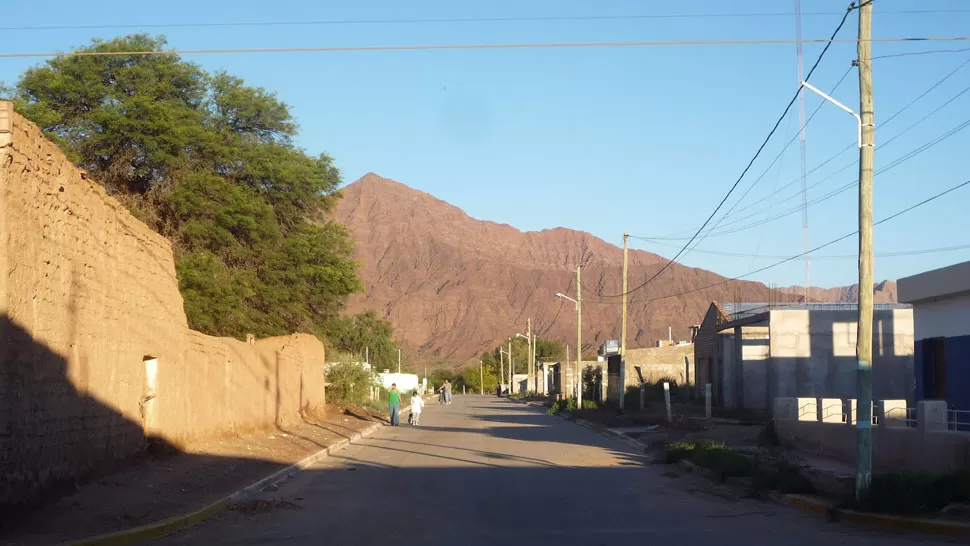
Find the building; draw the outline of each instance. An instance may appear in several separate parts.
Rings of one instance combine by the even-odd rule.
[[[945,400],[951,410],[970,410],[970,261],[900,279],[898,283],[899,300],[913,305],[915,349],[914,353],[915,395],[917,400]]]
[[[695,395],[702,396],[704,385],[710,382],[715,405],[727,408],[767,410],[775,397],[854,398],[857,369],[856,348],[857,305],[853,304],[798,304],[718,303],[713,301],[695,337]],[[898,304],[877,304],[874,309],[873,346],[873,397],[880,399],[914,399],[913,363],[913,312],[910,306]]]

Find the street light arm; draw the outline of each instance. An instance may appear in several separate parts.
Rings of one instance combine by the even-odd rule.
[[[803,81],[801,85],[806,88],[807,88],[820,96],[825,100],[831,103],[856,118],[858,126],[858,147],[862,148],[862,126],[863,124],[860,115],[830,96],[806,81]]]
[[[574,303],[574,304],[578,309],[578,301],[572,298],[561,293],[555,293],[556,297],[563,299],[565,299]]]

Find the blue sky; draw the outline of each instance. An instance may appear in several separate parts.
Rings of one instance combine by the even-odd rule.
[[[676,235],[698,228],[742,170],[797,87],[795,45],[759,45],[194,55],[187,57],[210,70],[225,70],[280,94],[302,126],[299,143],[312,153],[333,154],[347,182],[371,171],[421,189],[466,210],[470,215],[532,231],[561,226],[583,230],[620,245],[623,231],[648,238]],[[137,25],[182,23],[793,12],[793,0],[699,0],[694,2],[541,0],[477,2],[414,1],[313,2],[302,0],[253,1],[81,2],[62,0],[8,5],[6,26],[134,25],[130,28],[5,30],[0,53],[63,51],[90,41],[139,31],[166,35],[171,46],[178,49],[719,39],[793,39],[794,16],[646,18],[600,20],[337,24],[297,26],[149,28]],[[886,166],[970,118],[970,92],[909,128],[970,84],[970,63],[884,127],[880,123],[970,58],[969,52],[875,59],[876,166]],[[970,186],[876,228],[876,279],[894,278],[970,259],[970,250],[892,257],[878,254],[970,244]],[[875,178],[875,214],[877,220],[969,178],[968,128]],[[781,153],[799,126],[794,109],[724,210],[729,209],[759,175],[766,173],[719,229],[736,228],[800,205],[798,141]],[[732,277],[802,251],[801,214],[797,212],[768,223],[706,239],[682,261]],[[891,13],[902,10],[968,10],[965,0],[875,0],[874,37],[959,36],[970,30],[970,12],[938,14]],[[806,130],[809,170],[855,142],[854,120],[831,105],[824,105]],[[856,229],[856,191],[851,189],[808,208],[810,247]],[[855,180],[855,145],[808,177],[810,201]],[[839,20],[846,0],[803,0],[803,12],[830,12],[803,17],[804,38],[827,38]],[[855,44],[834,44],[811,81],[829,91],[855,58]],[[812,284],[823,286],[850,284],[856,279],[855,259],[814,259]],[[967,42],[874,43],[874,56],[970,47]],[[801,284],[804,266],[799,259],[750,278],[780,285]],[[0,58],[0,80],[12,83],[23,70],[42,59]],[[858,105],[857,76],[853,70],[833,95],[855,109]],[[671,257],[678,241],[656,243],[634,240],[634,246]],[[822,256],[854,254],[855,237],[819,251]],[[806,66],[813,62],[823,45],[805,44]],[[857,20],[853,13],[839,37],[855,37]],[[820,101],[809,95],[806,108],[810,114]],[[722,256],[707,251],[760,256]]]

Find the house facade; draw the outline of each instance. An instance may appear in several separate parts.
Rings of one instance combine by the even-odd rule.
[[[899,300],[912,305],[914,310],[914,370],[917,400],[945,400],[951,410],[970,411],[970,261],[926,272],[897,280]]]

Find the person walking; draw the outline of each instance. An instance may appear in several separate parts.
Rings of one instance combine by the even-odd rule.
[[[420,418],[424,404],[423,400],[416,390],[412,394],[411,400],[410,421],[412,425],[417,426],[419,425]]]
[[[445,404],[450,406],[452,395],[452,388],[451,384],[449,380],[445,380],[443,388],[444,392]]]
[[[400,395],[395,382],[390,388],[388,401],[389,407],[389,417],[391,426],[399,426]]]

